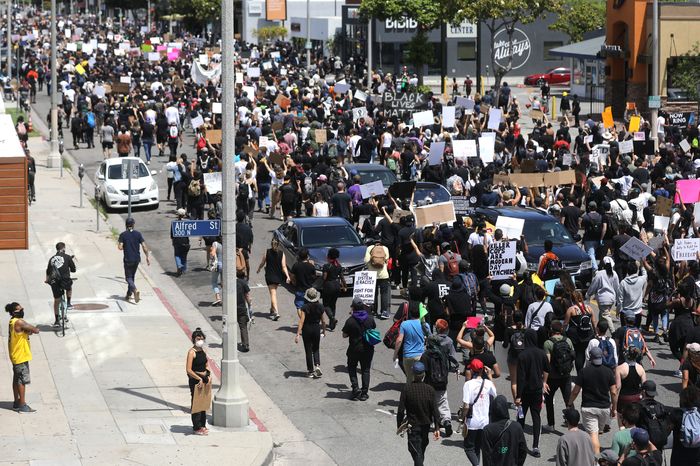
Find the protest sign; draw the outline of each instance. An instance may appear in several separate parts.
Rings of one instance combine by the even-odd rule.
[[[433,114],[432,110],[428,110],[424,111],[418,112],[412,114],[413,122],[414,126],[416,127],[429,126],[434,124]]]
[[[501,229],[505,236],[510,239],[519,239],[522,233],[524,225],[524,219],[519,218],[507,217],[503,215],[499,215],[497,219],[496,225],[495,225],[497,229]]]
[[[487,128],[496,131],[498,130],[501,122],[502,112],[501,108],[490,108],[488,115],[488,124]]]
[[[368,199],[372,197],[384,194],[385,192],[384,186],[380,180],[360,185],[360,192],[363,199]]]
[[[348,92],[350,88],[350,84],[340,83],[336,83],[334,86],[334,92],[342,95]]]
[[[444,128],[451,128],[455,127],[455,115],[456,107],[452,106],[444,106],[442,109],[442,116],[443,118],[442,123]]]
[[[494,158],[495,139],[490,137],[481,136],[478,140],[480,157],[483,163],[486,164],[493,162]]]
[[[353,285],[353,298],[360,298],[365,305],[373,307],[375,298],[375,292],[377,277],[377,271],[359,271],[354,273],[354,283],[348,283]]]
[[[325,129],[315,129],[314,133],[315,137],[315,141],[319,144],[323,144],[327,142],[327,130]]]
[[[455,214],[453,202],[449,201],[447,202],[439,203],[415,208],[416,226],[420,228],[436,223],[440,224],[445,223],[452,224],[455,220]]]
[[[670,217],[673,203],[670,198],[664,197],[659,195],[656,199],[654,210],[654,214],[657,215]]]
[[[634,145],[632,140],[626,140],[619,143],[619,148],[620,154],[625,154],[632,153],[634,150]]]
[[[195,118],[191,119],[191,124],[194,130],[195,129],[196,129],[204,124],[204,120],[202,116],[203,115],[199,115]]]
[[[214,145],[223,143],[222,142],[222,130],[218,130],[212,129],[207,131],[206,135],[206,139],[208,140],[210,144]]]
[[[260,76],[260,68],[258,67],[248,67],[246,71],[247,76],[251,78],[259,78]]]
[[[646,136],[644,132],[635,132],[633,137],[633,141],[644,141],[646,140]]]
[[[680,202],[681,197],[683,203],[694,203],[700,201],[700,180],[694,179],[696,180],[676,180],[676,189],[677,193],[674,202]]]
[[[602,114],[602,118],[604,126],[606,129],[615,127],[614,126],[614,121],[612,111],[612,107],[606,107],[603,112]]]
[[[664,240],[664,236],[661,235],[657,235],[648,240],[648,244],[655,252],[663,247]]]
[[[686,239],[679,239],[675,240],[672,250],[672,256],[674,261],[697,260],[697,254],[700,250],[700,238],[688,238]]]
[[[274,103],[284,110],[287,110],[291,104],[291,99],[282,94],[278,94],[276,98],[275,99]]]
[[[416,181],[404,181],[400,182],[396,182],[391,185],[388,190],[389,194],[395,199],[410,199],[415,189],[416,185]]]
[[[679,144],[682,150],[686,153],[687,153],[690,151],[691,147],[690,143],[686,140],[688,139],[683,139]]]
[[[129,91],[129,84],[123,83],[119,83],[113,82],[111,85],[111,92],[114,94],[127,94]]]
[[[700,202],[694,204],[694,208],[693,213],[695,226],[700,226]]]
[[[215,172],[213,173],[204,173],[203,177],[206,189],[209,194],[215,194],[223,191],[222,184],[222,172]]]
[[[670,217],[655,215],[654,218],[654,223],[653,228],[655,231],[659,231],[663,232],[668,230],[669,223],[670,221]]]
[[[626,254],[630,257],[636,260],[641,260],[643,259],[652,252],[651,248],[635,237],[631,237],[620,249],[620,251]]]
[[[673,126],[686,127],[689,125],[692,125],[695,119],[695,112],[676,112],[674,113],[669,113],[668,116],[667,123]]]
[[[360,100],[362,103],[366,102],[367,98],[367,94],[364,92],[358,89],[357,89],[354,94],[354,99]]]
[[[159,61],[160,59],[160,54],[157,52],[150,52],[149,54],[148,52],[148,57],[149,61]]]
[[[430,165],[438,165],[442,163],[442,157],[444,150],[445,146],[445,142],[433,142],[430,146],[430,150],[428,160]]]
[[[464,97],[458,96],[456,99],[456,103],[455,105],[464,109],[473,109],[474,107],[474,101],[468,97]]]
[[[212,113],[215,114],[221,114],[222,112],[222,102],[213,102],[212,105]]]
[[[489,246],[488,260],[489,262],[489,276],[494,280],[510,278],[515,274],[516,266],[516,241],[496,241]]]
[[[534,120],[543,120],[544,116],[543,112],[540,110],[535,109],[531,109],[530,112],[530,117]]]
[[[385,110],[385,114],[388,118],[395,117],[403,117],[411,114],[418,110],[422,110],[426,108],[429,99],[424,94],[416,93],[402,93],[382,92],[382,106]]]
[[[508,179],[509,183],[517,187],[524,187],[528,188],[533,187],[540,187],[544,186],[544,177],[542,173],[524,173],[522,174],[512,174],[508,175]]]
[[[279,152],[274,152],[268,156],[269,163],[274,166],[282,166],[284,162],[285,158],[285,155]]]
[[[457,159],[462,159],[470,157],[477,157],[478,155],[477,148],[475,140],[453,140],[452,145],[454,157]]]
[[[630,133],[634,133],[639,131],[641,119],[639,116],[631,116],[628,131]]]
[[[131,84],[131,77],[129,76],[121,76],[120,79],[120,83]]]
[[[450,197],[453,204],[454,210],[456,215],[468,215],[472,213],[475,209],[471,205],[470,200],[468,196],[456,196],[454,195]]]
[[[357,107],[359,108],[354,108],[352,109],[353,115],[353,121],[356,121],[362,118],[368,117],[367,116],[367,111],[366,107]]]

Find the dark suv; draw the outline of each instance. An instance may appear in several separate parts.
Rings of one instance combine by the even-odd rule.
[[[553,243],[553,251],[560,259],[564,267],[568,271],[578,288],[585,289],[589,286],[592,279],[592,266],[589,256],[579,247],[566,229],[557,219],[542,211],[530,208],[514,207],[496,207],[492,208],[476,208],[475,216],[483,216],[491,224],[496,225],[498,216],[502,215],[507,217],[525,219],[523,233],[528,245],[528,253],[525,257],[527,262],[528,271],[536,271],[540,257],[544,252],[544,241],[549,238]]]

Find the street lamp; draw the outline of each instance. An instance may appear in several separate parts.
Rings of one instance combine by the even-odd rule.
[[[235,201],[236,195],[235,166],[233,162],[233,156],[235,152],[235,93],[234,42],[234,0],[222,0],[222,72],[221,76],[222,94],[222,119],[224,123],[222,137],[223,170],[222,177],[223,203],[222,227],[223,247],[223,269],[222,276],[223,300],[222,321],[223,325],[222,342],[223,353],[221,365],[221,385],[213,400],[212,419],[214,426],[245,428],[249,423],[248,400],[240,385],[240,361],[238,360],[237,309],[235,253],[236,237]]]
[[[50,85],[51,103],[50,121],[51,127],[51,139],[50,143],[51,147],[49,155],[47,159],[47,164],[49,168],[55,168],[58,164],[62,168],[62,161],[58,149],[58,119],[57,96],[57,44],[57,35],[56,24],[57,20],[56,9],[56,0],[51,0],[51,32],[50,43],[51,81]]]

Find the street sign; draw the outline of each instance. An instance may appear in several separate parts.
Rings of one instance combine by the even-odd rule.
[[[220,220],[173,220],[171,226],[171,232],[174,237],[185,237],[208,236],[220,236],[221,224]]]
[[[657,109],[661,108],[661,97],[659,96],[649,96],[648,101],[648,107],[651,109]]]

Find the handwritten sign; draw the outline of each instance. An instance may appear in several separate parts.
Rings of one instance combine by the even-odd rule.
[[[697,254],[700,250],[700,238],[688,238],[686,239],[676,239],[672,249],[672,256],[675,262],[676,261],[696,260]]]
[[[516,266],[516,241],[496,241],[489,246],[489,252],[488,256],[489,266],[489,275],[494,279],[503,279],[511,277],[515,274]]]
[[[363,199],[368,199],[372,197],[377,195],[381,195],[385,193],[384,187],[381,181],[377,180],[370,183],[362,184],[360,186],[360,192]]]
[[[214,173],[204,173],[203,177],[205,185],[207,192],[211,194],[215,194],[223,191],[222,186],[222,176],[221,172],[216,172]]]
[[[377,271],[359,271],[354,274],[353,298],[357,297],[360,298],[365,305],[370,306],[374,305],[377,276]]]
[[[620,251],[626,254],[630,257],[636,260],[641,260],[643,259],[652,252],[652,248],[645,244],[641,241],[635,237],[631,237],[620,249]]]

